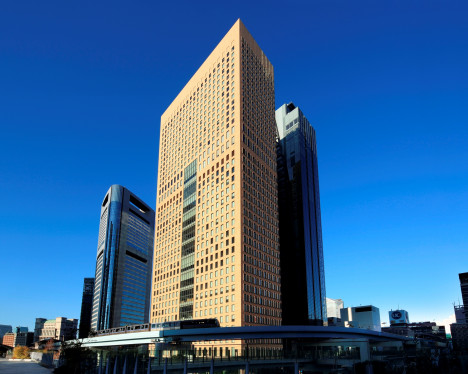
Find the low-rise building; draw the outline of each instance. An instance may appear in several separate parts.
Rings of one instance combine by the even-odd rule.
[[[404,336],[408,337],[412,337],[420,339],[424,339],[433,341],[446,342],[446,335],[445,326],[439,326],[434,322],[417,322],[415,323],[399,324],[395,324],[389,327],[383,327],[382,332],[390,333]]]
[[[430,322],[429,321],[425,322],[409,323],[408,326],[414,333],[414,336],[418,338],[425,339],[433,340],[446,341],[446,335],[445,326],[439,326],[434,322]]]
[[[382,332],[395,334],[412,338],[414,338],[415,335],[412,329],[406,325],[392,325],[394,326],[386,327],[382,327],[381,330]]]

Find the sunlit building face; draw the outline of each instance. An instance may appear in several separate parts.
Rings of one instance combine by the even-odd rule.
[[[276,136],[273,67],[245,27],[239,20],[224,37],[167,109],[161,118],[154,257],[152,300],[150,319],[153,323],[183,319],[217,318],[222,326],[281,325],[281,304],[276,163]]]

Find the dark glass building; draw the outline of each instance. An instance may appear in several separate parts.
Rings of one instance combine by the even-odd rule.
[[[82,298],[82,302],[80,318],[79,327],[79,337],[80,339],[88,337],[90,329],[91,323],[92,303],[93,299],[94,285],[94,278],[84,278],[84,282]]]
[[[148,322],[150,304],[152,261],[154,237],[154,210],[127,189],[119,185],[113,185],[106,194],[101,206],[101,213],[97,255],[91,326],[92,330],[98,330],[127,325],[144,323]]]
[[[282,106],[276,111],[276,119],[278,130],[277,161],[278,167],[279,221],[283,325],[300,324],[309,324],[322,325],[327,318],[321,219],[317,155],[315,131],[299,108],[290,103]]]
[[[462,296],[463,304],[467,309],[468,307],[468,272],[464,272],[466,273],[459,273],[459,277],[461,290]]]

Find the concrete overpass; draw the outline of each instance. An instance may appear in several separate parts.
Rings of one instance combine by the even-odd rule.
[[[226,340],[263,339],[310,339],[319,340],[342,339],[362,339],[373,342],[394,341],[411,341],[412,339],[398,335],[354,328],[315,326],[247,326],[243,327],[206,328],[196,329],[169,330],[127,333],[86,338],[81,340],[83,347],[93,347],[135,345],[158,343],[187,342],[198,342],[203,341]]]
[[[104,368],[125,372],[122,365],[128,368],[139,366],[147,367],[149,373],[187,372],[187,366],[192,373],[198,370],[213,373],[217,369],[241,368],[245,373],[249,373],[249,367],[294,367],[294,373],[299,373],[299,367],[314,367],[318,365],[327,365],[331,367],[337,364],[349,366],[357,362],[369,361],[372,356],[372,347],[389,345],[402,347],[404,342],[412,339],[397,335],[354,328],[311,326],[248,326],[240,327],[208,328],[154,331],[126,333],[94,337],[81,340],[83,347],[93,348],[99,352],[99,372],[104,374]],[[171,350],[179,351],[184,345],[179,343],[193,343],[206,341],[229,340],[245,340],[248,339],[285,339],[289,348],[276,357],[263,357],[251,355],[246,351],[241,353],[240,357],[221,357],[199,356],[192,353],[186,352],[185,361],[173,361]],[[134,352],[137,347],[149,344],[157,344],[159,352],[168,350],[168,355],[158,353],[153,359],[146,357],[135,358],[130,362],[132,347]],[[317,356],[317,351],[335,352],[340,345],[343,353],[343,347],[353,347],[357,349],[352,357],[343,356],[338,358],[322,357]],[[308,353],[316,355],[308,357],[298,353],[297,349],[302,349],[305,345],[313,350]],[[118,352],[119,358],[114,355]]]

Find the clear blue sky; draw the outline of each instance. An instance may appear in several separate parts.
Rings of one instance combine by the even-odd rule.
[[[241,18],[275,67],[276,106],[292,101],[300,107],[317,130],[327,296],[344,299],[346,306],[373,304],[380,308],[382,321],[388,320],[387,310],[399,307],[408,310],[411,320],[442,320],[453,313],[452,303],[460,298],[457,272],[468,271],[468,3],[464,1],[306,1],[302,2],[242,1],[237,2],[81,1],[3,1],[0,8],[0,254],[2,284],[0,294],[0,324],[33,326],[35,317],[53,318],[60,316],[79,318],[83,277],[94,276],[100,205],[110,184],[122,184],[155,207],[160,116],[237,18]]]

